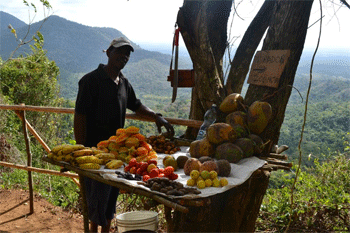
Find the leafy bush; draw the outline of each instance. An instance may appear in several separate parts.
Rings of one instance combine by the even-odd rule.
[[[291,208],[291,187],[294,180],[294,175],[281,171],[274,173],[271,179],[274,187],[268,189],[262,204],[260,214],[257,223],[257,230],[270,231],[284,232],[291,218],[289,232],[304,232],[335,231],[350,231],[350,176],[349,172],[350,168],[350,154],[337,154],[331,159],[323,163],[319,163],[318,160],[314,160],[314,167],[303,168],[299,175],[293,194],[293,208]]]

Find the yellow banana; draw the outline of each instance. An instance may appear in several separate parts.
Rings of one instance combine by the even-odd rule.
[[[53,159],[55,155],[53,152],[49,152],[51,153],[48,153],[47,157],[51,159]]]
[[[51,152],[56,154],[61,150],[62,150],[65,145],[66,144],[61,144],[63,145],[58,145],[52,148],[51,151]]]
[[[104,153],[106,152],[95,147],[91,147],[91,151],[92,150],[94,155],[96,155],[100,153]]]
[[[96,170],[100,169],[100,165],[96,163],[85,163],[83,164],[79,164],[79,167],[83,169],[96,169]]]
[[[119,168],[124,164],[123,161],[119,160],[113,160],[109,161],[108,163],[106,163],[105,167],[108,169],[117,169]]]
[[[61,155],[59,156],[55,156],[53,159],[56,161],[64,161],[65,156]]]
[[[77,150],[72,152],[72,156],[74,157],[78,157],[82,156],[91,155],[93,154],[93,152],[91,148],[85,148],[83,149]]]
[[[100,153],[94,156],[96,156],[96,157],[101,159],[106,160],[116,159],[116,155],[115,155],[111,153]]]
[[[75,158],[75,160],[78,164],[89,163],[93,163],[102,164],[103,162],[103,160],[96,157],[97,156],[90,155],[92,156],[88,155],[86,156],[82,156]]]
[[[77,145],[65,145],[62,149],[62,153],[64,154],[68,154],[72,152],[78,150],[86,148],[84,147],[86,146],[79,144],[75,144]]]

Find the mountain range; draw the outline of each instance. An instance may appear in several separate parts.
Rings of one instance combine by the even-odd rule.
[[[77,92],[77,82],[83,75],[98,67],[98,63],[107,63],[107,57],[103,50],[107,49],[113,38],[121,36],[128,37],[116,29],[103,27],[92,27],[73,22],[58,16],[53,15],[47,18],[45,22],[42,21],[29,25],[20,20],[8,13],[0,11],[0,55],[4,61],[6,60],[19,43],[9,29],[7,25],[11,24],[16,30],[18,38],[24,38],[27,33],[31,36],[39,29],[44,37],[44,48],[47,52],[48,59],[54,60],[60,69],[60,75],[59,80],[61,88],[61,95],[67,99],[74,100]],[[149,95],[158,95],[167,98],[171,98],[171,88],[170,84],[167,80],[171,58],[171,41],[169,45],[168,53],[162,48],[163,53],[144,49],[139,45],[132,42],[135,50],[123,72],[133,85],[140,98]],[[345,51],[325,50],[319,52],[314,66],[314,72],[326,76],[344,78],[350,80],[350,69],[349,54]],[[313,51],[304,50],[303,56],[301,58],[297,73],[308,73],[312,54]],[[179,62],[179,67],[183,69],[191,69],[192,65],[189,57],[182,57]],[[183,88],[179,90],[179,96],[184,95],[190,99],[190,88]],[[23,46],[16,52],[15,56],[29,51],[29,46]],[[156,44],[151,47],[156,49]],[[26,38],[25,41],[32,38]]]

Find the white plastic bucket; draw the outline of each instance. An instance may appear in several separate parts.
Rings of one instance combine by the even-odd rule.
[[[117,215],[116,219],[116,223],[118,228],[118,232],[120,233],[133,230],[145,230],[156,231],[158,228],[158,213],[153,211],[133,211]]]

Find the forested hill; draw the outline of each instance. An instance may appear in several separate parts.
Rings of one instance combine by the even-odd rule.
[[[115,29],[111,28],[91,27],[76,23],[54,15],[49,17],[40,30],[44,37],[44,48],[47,52],[48,57],[56,62],[60,69],[61,74],[60,77],[61,92],[62,96],[68,99],[74,99],[77,91],[77,80],[84,74],[96,68],[99,63],[104,63],[108,60],[103,50],[107,49],[113,38],[121,36],[128,37],[121,32]],[[132,41],[135,51],[132,55],[128,64],[124,71],[131,79],[136,89],[145,87],[145,83],[159,88],[160,94],[166,94],[171,90],[169,84],[166,80],[170,64],[171,56],[157,52],[149,51],[143,49]],[[14,17],[4,12],[0,12],[1,22],[2,27],[1,32],[1,44],[7,46],[1,46],[0,55],[3,59],[8,58],[9,54],[14,50],[19,42],[15,40],[14,36],[6,26],[10,24],[16,29],[18,38],[22,38],[27,32],[29,26]],[[31,25],[29,35],[33,35],[39,28],[42,23],[41,21]],[[29,50],[29,46],[25,46],[21,49],[16,53],[19,54]],[[145,94],[151,94],[155,91],[149,88],[145,88]],[[133,71],[129,70],[132,66]],[[137,75],[136,80],[134,75]]]
[[[313,153],[319,154],[327,152],[328,148],[335,150],[344,150],[344,138],[350,130],[350,68],[349,55],[344,51],[331,50],[327,51],[321,50],[317,54],[313,70],[313,78],[309,103],[309,107],[304,138],[304,153]],[[50,59],[55,61],[60,69],[59,83],[61,88],[61,95],[66,99],[75,100],[78,86],[78,81],[83,75],[97,67],[99,63],[105,63],[107,59],[106,54],[101,51],[108,47],[111,40],[118,36],[125,36],[119,30],[108,28],[90,27],[73,22],[57,16],[51,16],[43,25],[40,30],[44,37],[44,46]],[[171,57],[172,55],[146,50],[134,43],[135,50],[129,62],[123,71],[133,85],[138,96],[145,104],[158,111],[166,112],[167,117],[182,118],[188,118],[191,98],[191,88],[179,88],[178,99],[171,105],[171,97],[172,89],[167,79]],[[288,104],[285,118],[282,127],[279,142],[290,146],[289,154],[296,154],[299,141],[307,90],[309,83],[309,75],[312,50],[304,50],[297,72],[291,97]],[[9,23],[17,30],[18,38],[22,38],[28,29],[28,25],[8,14],[0,11],[1,31],[0,56],[5,60],[15,48],[18,42],[7,27]],[[178,66],[182,69],[192,68],[192,64],[187,59],[183,59]],[[31,25],[31,35],[40,28],[41,22]]]
[[[11,24],[12,27],[16,28],[20,28],[26,26],[27,26],[27,24],[13,16],[12,15],[2,11],[0,11],[0,25],[1,34],[2,36],[3,31],[8,29],[9,24]]]

